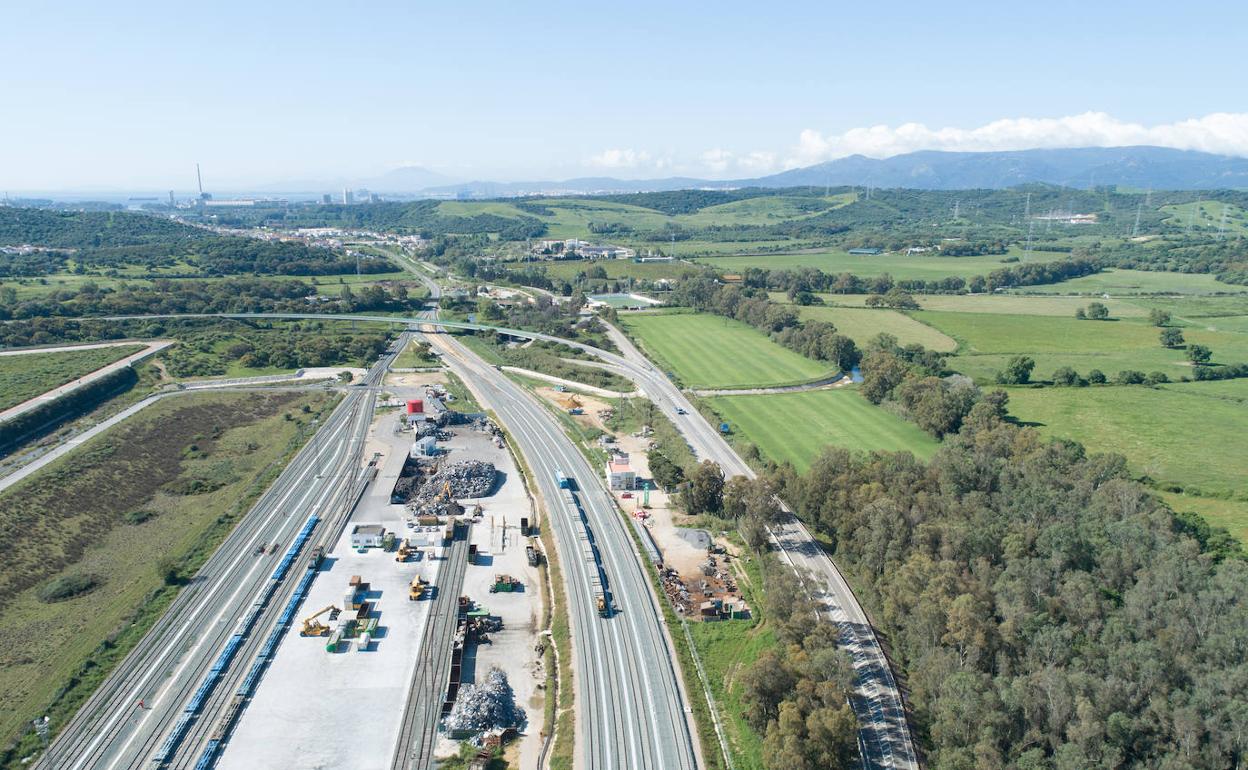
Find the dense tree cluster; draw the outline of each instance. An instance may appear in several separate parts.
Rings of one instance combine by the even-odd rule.
[[[900,346],[892,335],[879,334],[869,342],[861,366],[863,381],[859,392],[875,405],[887,402],[926,431],[937,437],[956,432],[976,405],[982,401],[994,413],[1003,414],[1006,397],[1000,390],[984,396],[968,377],[947,372],[942,355],[917,344]]]
[[[0,207],[0,245],[21,245],[25,244],[62,249],[86,249],[106,247],[129,246],[201,239],[212,236],[209,232],[185,225],[166,218],[131,212],[94,212],[12,207]]]
[[[302,368],[342,365],[368,365],[387,350],[388,340],[385,334],[340,332],[322,328],[313,322],[305,326],[297,326],[279,331],[267,330],[230,331],[212,330],[182,334],[176,347],[163,355],[169,373],[175,377],[214,376],[226,373],[229,362],[236,361],[241,366],[252,368],[276,368],[290,370]]]
[[[336,313],[368,311],[415,311],[422,307],[421,300],[409,297],[404,284],[373,285],[353,290],[347,285],[312,285],[301,281],[254,278],[232,278],[216,281],[156,279],[150,285],[123,284],[117,289],[101,288],[89,280],[72,291],[55,292],[40,298],[19,301],[15,292],[0,290],[0,320],[27,319],[52,316],[77,317],[147,314],[270,312]]]
[[[764,560],[765,614],[779,641],[778,648],[765,650],[741,675],[739,683],[747,706],[744,717],[755,730],[764,736],[764,767],[773,770],[848,770],[859,767],[856,717],[847,700],[853,684],[853,669],[847,654],[838,648],[835,626],[822,618],[793,573],[770,557]]]
[[[1074,257],[1050,262],[1039,262],[1025,263],[995,270],[989,273],[984,282],[984,288],[989,291],[1004,288],[1033,285],[1050,284],[1097,273],[1101,269],[1097,262],[1087,257]]]
[[[776,476],[783,497],[834,544],[838,564],[852,575],[865,602],[891,640],[894,657],[907,675],[918,731],[934,769],[1010,767],[1061,770],[1093,768],[1223,768],[1241,766],[1248,750],[1248,567],[1231,542],[1175,516],[1129,476],[1123,457],[1087,455],[1078,443],[1043,440],[1038,433],[1003,422],[991,405],[975,406],[960,433],[948,438],[929,466],[906,453],[859,455],[830,448],[801,476],[786,467]]]
[[[1146,270],[1212,274],[1225,283],[1248,284],[1248,259],[1245,255],[1242,239],[1222,237],[1215,233],[1191,233],[1177,230],[1146,242],[1129,241],[1097,244],[1088,251],[1090,255],[1106,266]]]
[[[953,256],[957,257],[968,256],[1003,255],[1008,252],[1008,243],[1000,239],[995,240],[969,240],[942,244],[940,250],[941,256]]]

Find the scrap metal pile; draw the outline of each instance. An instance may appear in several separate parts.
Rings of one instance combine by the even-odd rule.
[[[491,463],[479,461],[467,461],[445,465],[430,476],[425,477],[421,486],[409,503],[409,508],[414,514],[422,516],[437,516],[458,515],[461,511],[455,501],[468,498],[479,498],[487,495],[495,485],[497,473],[495,466]]]
[[[676,570],[667,567],[660,572],[660,578],[664,591],[675,610],[682,615],[688,614],[692,606],[692,600],[687,587]]]
[[[499,668],[492,668],[480,683],[466,686],[461,690],[451,711],[443,720],[443,727],[449,731],[488,731],[523,727],[526,721],[525,711],[516,705],[514,694],[505,674]]]

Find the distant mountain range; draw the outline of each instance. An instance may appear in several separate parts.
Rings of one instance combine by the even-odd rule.
[[[493,198],[530,195],[597,194],[667,191],[682,189],[727,189],[750,187],[860,186],[941,190],[962,189],[1002,189],[1028,183],[1045,183],[1083,189],[1105,185],[1162,190],[1209,189],[1248,189],[1248,158],[1148,146],[1101,148],[1041,149],[994,152],[921,151],[880,159],[856,155],[762,177],[727,180],[675,177],[635,180],[602,177],[506,182],[485,180],[459,181],[419,166],[403,166],[376,177],[313,181],[293,181],[264,185],[254,192],[298,194],[337,194],[345,188],[401,197]]]
[[[749,181],[760,186],[775,187],[834,185],[857,185],[927,189],[996,189],[1037,182],[1084,189],[1100,185],[1173,190],[1192,189],[1248,188],[1248,159],[1158,147],[1140,146],[1105,148],[1044,149],[1004,152],[956,152],[920,151],[878,160],[857,155]]]
[[[1113,185],[1146,189],[1248,189],[1248,158],[1147,146],[1105,148],[1040,149],[1002,152],[964,152],[920,151],[878,160],[857,155],[763,177],[732,180],[711,180],[683,177],[638,180],[592,177],[555,181],[498,182],[476,181],[399,189],[398,180],[420,180],[420,175],[402,175],[408,169],[399,169],[381,179],[391,178],[392,184],[384,187],[378,180],[368,184],[369,189],[432,196],[502,197],[539,194],[596,194],[706,188],[717,189],[746,187],[861,186],[925,189],[1001,189],[1027,183],[1046,183],[1084,189],[1100,185]]]

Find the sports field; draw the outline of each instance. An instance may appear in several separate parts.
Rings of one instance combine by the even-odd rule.
[[[884,333],[894,335],[902,345],[916,343],[933,350],[948,352],[957,349],[957,343],[954,339],[934,328],[896,310],[818,306],[799,307],[800,317],[804,320],[830,322],[843,334],[853,339],[860,347],[877,334]]]
[[[1009,411],[1022,422],[1033,423],[1045,434],[1076,439],[1093,451],[1114,452],[1125,455],[1134,471],[1160,481],[1198,489],[1208,494],[1248,497],[1248,483],[1243,474],[1248,465],[1248,406],[1235,397],[1248,397],[1248,380],[1212,383],[1186,383],[1154,389],[1141,386],[1120,386],[1080,388],[1009,389]]]
[[[709,399],[712,406],[730,426],[733,432],[756,444],[765,456],[778,462],[788,461],[803,472],[824,447],[829,445],[858,450],[910,451],[926,460],[937,450],[938,442],[913,424],[867,401],[853,387],[781,394],[719,397]]]
[[[1022,250],[1012,248],[1008,255],[995,255],[968,257],[947,257],[925,254],[910,255],[889,253],[871,256],[850,254],[843,250],[815,250],[797,253],[715,257],[702,258],[698,261],[724,271],[738,273],[750,267],[756,267],[776,270],[812,267],[831,273],[849,272],[861,276],[872,276],[887,273],[896,279],[918,279],[933,280],[952,276],[971,277],[985,274],[1008,265],[1002,261],[1009,257],[1016,257],[1022,262],[1046,262],[1066,258],[1069,254],[1050,252],[1032,252],[1024,261]]]
[[[740,322],[708,314],[680,313],[632,313],[621,316],[622,322],[639,341],[645,352],[667,370],[676,374],[684,386],[695,388],[740,388],[772,386],[810,381],[832,374],[834,367],[804,357],[773,342],[764,334]]]

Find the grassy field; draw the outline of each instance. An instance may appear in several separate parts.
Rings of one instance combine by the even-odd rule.
[[[53,726],[63,726],[73,710],[172,598],[174,588],[165,583],[162,567],[171,566],[185,577],[193,573],[302,440],[304,427],[335,400],[325,393],[193,393],[168,398],[99,437],[0,496],[0,566],[0,742],[7,744],[24,722],[39,714],[51,714]],[[39,597],[55,581],[71,575],[95,582],[88,593],[50,602]],[[58,701],[57,693],[73,679],[80,683]],[[115,646],[100,646],[112,637]]]
[[[708,314],[633,313],[622,316],[623,323],[640,342],[645,351],[666,369],[676,374],[685,386],[696,388],[739,388],[786,384],[812,380],[832,373],[829,366],[804,357],[773,342],[762,333],[740,322]]]
[[[1217,232],[1225,221],[1225,232],[1233,234],[1248,234],[1248,212],[1238,206],[1210,200],[1202,200],[1189,203],[1164,206],[1161,211],[1170,214],[1165,223],[1178,227]],[[1224,221],[1224,208],[1226,213]]]
[[[1248,434],[1243,430],[1248,421],[1248,406],[1233,397],[1248,398],[1248,380],[1214,383],[1186,383],[1154,389],[1140,386],[1077,388],[1010,389],[1009,412],[1023,422],[1034,423],[1045,434],[1076,439],[1093,451],[1122,453],[1134,471],[1162,482],[1199,490],[1206,494],[1248,498],[1248,486],[1242,473],[1248,466]]]
[[[803,472],[824,446],[831,445],[857,450],[907,450],[926,460],[935,452],[938,442],[913,424],[867,401],[852,388],[785,394],[720,397],[709,399],[713,409],[729,423],[733,431],[758,446],[763,455],[778,462],[788,461]]]
[[[799,315],[804,320],[824,321],[834,324],[839,332],[852,338],[860,347],[877,334],[884,333],[894,335],[902,345],[917,343],[934,350],[945,352],[954,351],[958,345],[954,339],[934,328],[896,310],[818,306],[799,307]]]
[[[748,579],[740,581],[752,614],[750,620],[732,620],[712,623],[692,622],[688,624],[691,636],[703,665],[723,723],[727,740],[738,770],[760,770],[764,767],[762,738],[743,717],[747,705],[737,679],[765,650],[777,648],[778,642],[763,613],[763,576],[758,559],[736,562]],[[716,752],[718,747],[706,746],[707,752]]]
[[[1101,322],[1079,320],[1071,317],[1008,315],[965,312],[919,311],[914,317],[948,334],[960,343],[957,355],[950,359],[950,367],[981,381],[990,381],[1013,355],[1029,355],[1037,362],[1032,379],[1045,381],[1058,367],[1069,366],[1084,374],[1095,367],[1111,377],[1120,370],[1161,371],[1174,380],[1193,375],[1182,350],[1161,348],[1158,338],[1159,330],[1140,319]],[[1188,342],[1209,345],[1214,352],[1214,361],[1221,363],[1248,361],[1248,334],[1185,327],[1184,332]]]
[[[1174,511],[1182,513],[1187,512],[1196,513],[1205,519],[1210,525],[1227,529],[1233,537],[1248,546],[1248,501],[1233,499],[1214,498],[1167,492],[1160,492],[1160,496],[1167,502]]]
[[[30,354],[10,356],[0,356],[0,410],[7,409],[139,351],[143,349],[143,345],[128,345],[123,346],[39,354]]]
[[[1034,315],[1073,318],[1076,310],[1087,305],[1091,300],[1085,297],[1068,297],[1013,294],[977,294],[973,295],[920,295],[915,297],[923,309],[936,311],[1016,315]],[[1120,318],[1138,318],[1147,316],[1148,308],[1131,301],[1118,299],[1100,300],[1110,309],[1111,317]]]
[[[947,257],[925,254],[909,255],[891,253],[872,256],[851,255],[844,250],[818,250],[798,253],[702,258],[697,260],[726,272],[740,272],[750,267],[774,269],[794,269],[802,267],[813,267],[829,273],[849,272],[861,276],[870,276],[888,273],[895,279],[939,279],[952,276],[970,277],[987,273],[1006,266],[1003,261],[1007,256],[997,255],[970,257]],[[1033,251],[1025,262],[1046,262],[1066,258],[1068,254]],[[1022,258],[1022,250],[1011,248],[1008,256]]]
[[[553,238],[592,237],[590,225],[617,225],[639,232],[658,232],[670,225],[695,228],[768,225],[816,216],[822,211],[846,205],[854,200],[853,194],[839,194],[824,198],[815,198],[792,196],[771,196],[731,202],[704,208],[691,214],[671,215],[659,211],[625,203],[581,198],[558,198],[542,200],[536,203],[550,213],[533,213],[508,202],[444,202],[438,205],[438,213],[449,216],[468,216],[488,214],[509,218],[529,217],[538,219],[547,225],[547,234]],[[614,240],[624,242],[637,240],[626,236],[617,236]],[[822,208],[814,208],[820,204],[831,204]]]
[[[1114,296],[1148,294],[1185,294],[1240,293],[1248,292],[1248,287],[1223,283],[1210,274],[1197,274],[1119,269],[1107,269],[1099,273],[1048,285],[1020,288],[1019,292],[1045,294],[1107,294]]]
[[[439,365],[437,357],[429,355],[423,356],[418,356],[418,350],[428,350],[428,345],[420,340],[413,339],[409,344],[395,359],[392,367],[397,369],[435,366]]]
[[[162,273],[170,273],[177,281],[176,275],[196,272],[196,267],[184,266],[179,270],[152,270],[132,268],[117,278],[94,275],[80,275],[66,272],[54,273],[44,278],[9,279],[0,283],[15,288],[19,300],[28,300],[47,296],[56,292],[70,291],[75,292],[85,283],[93,283],[100,289],[116,290],[123,285],[138,287],[151,287],[154,277],[160,277]],[[422,285],[412,281],[411,276],[401,271],[358,275],[354,273],[313,276],[279,275],[264,275],[262,279],[280,281],[301,281],[318,287],[319,293],[337,298],[344,284],[357,288],[386,281],[401,281],[410,283],[409,294],[422,295],[425,291]],[[213,276],[191,275],[187,280],[218,282],[235,278],[248,278],[252,276]]]

